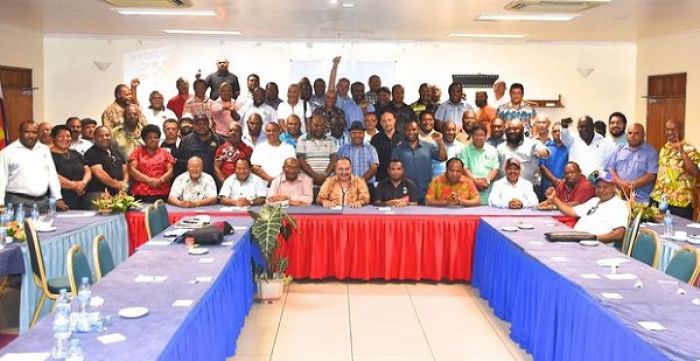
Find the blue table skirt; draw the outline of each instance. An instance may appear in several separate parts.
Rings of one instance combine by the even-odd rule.
[[[490,225],[482,220],[477,230],[472,284],[488,302],[497,316],[511,323],[511,338],[532,355],[535,360],[617,360],[664,360],[668,358],[643,340],[578,286],[572,283],[524,252]]]
[[[235,354],[236,342],[252,304],[255,291],[252,273],[251,260],[257,253],[257,247],[251,243],[251,234],[249,230],[244,237],[234,246],[235,250],[221,274],[197,304],[174,335],[160,356],[158,360],[223,360]]]
[[[112,251],[116,266],[128,257],[128,232],[125,218],[123,214],[106,216],[98,216],[70,219],[70,222],[81,222],[90,223],[83,227],[48,238],[44,238],[39,233],[39,238],[41,243],[45,269],[48,278],[67,276],[66,264],[65,262],[68,249],[75,244],[79,244],[86,253],[91,269],[95,270],[92,261],[92,241],[96,235],[103,234]],[[42,292],[34,283],[32,279],[33,273],[26,243],[21,245],[25,268],[21,283],[19,328],[20,334],[25,333],[29,328],[29,324]],[[40,318],[50,313],[53,303],[50,299],[45,302]]]

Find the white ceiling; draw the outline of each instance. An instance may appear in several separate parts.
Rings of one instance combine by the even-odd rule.
[[[50,35],[143,36],[166,36],[160,30],[174,28],[241,31],[243,35],[240,39],[275,40],[330,40],[461,41],[445,37],[450,32],[527,34],[526,41],[580,41],[601,42],[636,41],[651,37],[700,29],[700,0],[613,0],[609,4],[587,11],[571,22],[552,23],[532,22],[495,22],[473,21],[478,14],[505,12],[503,8],[510,0],[232,0],[193,0],[194,9],[214,9],[218,17],[170,17],[122,16],[111,10],[112,6],[100,0],[0,0],[0,24],[28,29]],[[344,2],[354,2],[355,8],[342,8]]]

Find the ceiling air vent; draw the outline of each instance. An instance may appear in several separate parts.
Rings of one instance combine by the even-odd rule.
[[[113,6],[123,8],[135,7],[136,8],[187,8],[192,6],[192,0],[102,0],[105,2]]]
[[[610,3],[612,0],[513,0],[503,8],[510,11],[549,13],[575,13],[580,12],[603,5]]]

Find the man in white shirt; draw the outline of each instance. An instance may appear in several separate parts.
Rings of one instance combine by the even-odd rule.
[[[280,126],[275,122],[265,124],[264,128],[267,141],[259,144],[255,146],[251,158],[251,162],[253,166],[253,173],[261,178],[266,182],[270,182],[282,172],[282,167],[285,159],[290,158],[296,158],[295,148],[286,143],[282,143],[279,138],[280,132]]]
[[[577,127],[579,136],[576,136],[571,133],[569,126],[572,122],[571,118],[562,119],[561,124],[561,131],[560,135],[562,143],[569,149],[569,160],[578,163],[585,177],[596,171],[603,171],[611,154],[615,151],[616,147],[612,141],[595,132],[593,126],[594,120],[589,116],[583,116],[578,121]]]
[[[490,104],[496,108],[502,105],[509,103],[510,99],[505,96],[506,88],[507,88],[505,80],[498,80],[493,84],[493,88],[495,96],[494,101]]]
[[[215,204],[217,199],[216,189],[216,185],[213,177],[203,171],[203,162],[201,158],[197,156],[192,156],[187,162],[187,171],[176,178],[172,186],[168,199],[168,203],[183,208],[191,208]]]
[[[66,126],[69,128],[71,136],[71,144],[69,148],[78,152],[82,155],[91,147],[92,147],[93,143],[87,140],[81,138],[82,132],[82,122],[80,118],[76,117],[71,117],[66,120]]]
[[[20,135],[18,140],[10,144],[0,152],[0,208],[4,208],[8,203],[17,204],[22,204],[26,207],[32,207],[35,202],[41,210],[47,209],[49,192],[57,201],[56,206],[60,209],[69,209],[62,199],[61,188],[53,160],[49,148],[38,142],[38,125],[32,121],[25,121],[20,124]]]
[[[262,119],[263,126],[271,122],[277,123],[278,119],[277,112],[268,104],[264,103],[265,99],[265,90],[261,88],[256,88],[253,92],[253,102],[251,106],[247,108],[243,114],[242,119],[248,119],[251,114],[255,113],[260,115]],[[247,129],[244,128],[244,133],[247,133]],[[244,126],[247,128],[247,124]]]
[[[566,216],[579,218],[574,228],[577,231],[584,231],[596,235],[597,240],[604,243],[610,243],[622,241],[627,225],[630,211],[628,206],[625,201],[618,197],[615,190],[616,187],[611,174],[607,172],[603,172],[596,178],[595,185],[595,190],[596,196],[584,203],[576,206],[570,206],[557,197],[553,188],[548,189],[546,193],[547,198]]]
[[[258,177],[251,174],[251,162],[246,158],[239,158],[235,164],[235,173],[225,180],[219,193],[219,197],[220,203],[228,206],[245,207],[261,205],[265,202],[265,198],[267,194],[267,189],[265,184]]]
[[[516,158],[511,158],[505,161],[505,176],[493,184],[488,202],[490,206],[500,208],[520,209],[525,208],[532,208],[538,204],[538,199],[533,189],[532,183],[520,177],[520,172],[521,168],[520,161]]]
[[[300,99],[300,92],[299,85],[295,84],[291,84],[288,88],[287,95],[287,101],[280,104],[277,110],[277,115],[279,124],[282,128],[283,131],[286,131],[286,120],[293,114],[298,116],[301,121],[301,133],[306,133],[307,124],[310,119],[315,108],[310,102]]]

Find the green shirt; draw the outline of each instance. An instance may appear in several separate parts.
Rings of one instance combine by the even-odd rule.
[[[500,169],[498,155],[496,149],[492,146],[485,143],[482,149],[477,149],[474,144],[470,144],[465,146],[459,156],[468,170],[477,178],[486,178],[492,169]],[[487,189],[479,192],[481,204],[487,204],[491,187],[490,185]]]

